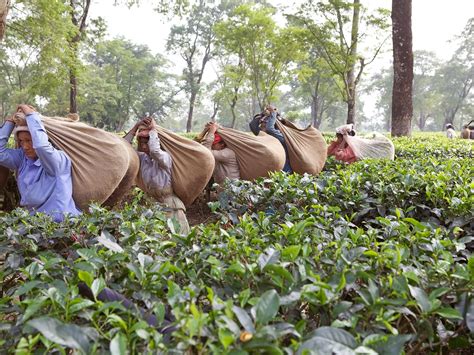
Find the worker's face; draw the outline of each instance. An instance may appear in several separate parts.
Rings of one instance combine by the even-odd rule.
[[[20,147],[24,152],[26,156],[30,159],[36,159],[37,157],[36,151],[33,147],[33,143],[31,138],[31,134],[28,132],[19,132],[17,136],[18,140],[18,143]]]
[[[138,151],[141,152],[145,152],[143,153],[149,154],[149,147],[148,143],[149,141],[149,137],[139,137],[138,140]]]
[[[219,142],[212,145],[212,150],[221,150],[225,148],[226,148],[226,144],[222,141]]]

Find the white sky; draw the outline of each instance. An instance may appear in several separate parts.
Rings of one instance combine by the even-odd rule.
[[[430,50],[436,52],[441,59],[448,59],[454,49],[446,42],[456,35],[460,34],[470,17],[474,17],[474,0],[413,0],[412,9],[413,50]],[[102,16],[107,22],[110,35],[115,36],[121,35],[137,43],[146,44],[155,52],[165,53],[166,40],[169,30],[170,23],[163,23],[163,17],[153,11],[152,0],[141,0],[141,6],[130,9],[124,6],[113,6],[113,0],[95,0],[91,6],[90,17]],[[391,0],[361,0],[364,5],[391,8]],[[274,4],[285,4],[289,1],[275,0]]]

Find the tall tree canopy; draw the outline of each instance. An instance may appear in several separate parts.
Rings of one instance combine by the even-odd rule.
[[[278,88],[284,83],[291,65],[304,54],[296,38],[302,30],[295,27],[280,28],[274,20],[275,9],[267,7],[257,6],[253,4],[244,4],[239,6],[230,14],[228,19],[216,25],[216,30],[220,43],[224,50],[224,54],[232,57],[234,63],[226,66],[229,74],[236,73],[245,77],[246,81],[251,89],[252,98],[254,103],[252,107],[253,111],[262,110],[265,104],[276,101]]]
[[[313,34],[313,40],[317,42],[323,50],[323,57],[333,74],[340,79],[336,81],[342,98],[347,103],[347,123],[354,123],[356,119],[357,86],[358,86],[365,68],[377,57],[385,41],[386,35],[388,10],[380,8],[372,12],[368,11],[359,0],[348,1],[338,0],[316,1],[309,0],[303,5],[298,17]],[[370,53],[368,59],[358,50],[368,36],[377,44],[365,53]]]
[[[169,113],[169,110],[177,104],[177,95],[181,90],[176,76],[168,73],[170,64],[160,55],[153,55],[147,46],[133,44],[129,41],[121,39],[116,39],[99,43],[87,58],[88,62],[83,80],[84,84],[84,92],[79,97],[79,105],[81,116],[86,121],[114,130],[121,130],[128,121],[143,117],[147,114],[153,115],[159,120],[165,119]]]
[[[183,19],[181,24],[172,26],[168,40],[167,47],[171,52],[179,54],[185,62],[185,68],[183,71],[183,77],[186,83],[185,89],[189,96],[188,116],[186,126],[186,131],[189,132],[192,128],[193,117],[196,101],[200,92],[205,69],[209,62],[214,56],[216,52],[215,35],[213,24],[219,21],[224,14],[225,6],[216,6],[204,0],[199,0],[198,3],[193,5],[188,13]]]
[[[63,85],[68,79],[68,71],[71,55],[68,44],[68,39],[74,30],[69,18],[68,5],[62,1],[42,1],[27,0],[15,3],[10,7],[8,32],[0,46],[0,80],[2,81],[1,96],[3,115],[9,110],[13,109],[18,102],[34,102],[37,97],[47,99],[58,87]]]

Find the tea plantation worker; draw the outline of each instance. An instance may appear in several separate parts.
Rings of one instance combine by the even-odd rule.
[[[284,136],[279,129],[275,125],[277,117],[277,112],[276,108],[271,105],[267,105],[264,113],[255,115],[253,119],[249,124],[251,131],[257,136],[261,130],[274,137],[280,141],[284,148],[286,157],[285,164],[282,171],[289,173],[293,173],[290,165],[288,151],[286,143]]]
[[[211,122],[206,125],[208,132],[203,142],[204,146],[210,149],[215,159],[215,166],[213,174],[214,180],[216,183],[221,184],[226,178],[233,179],[240,179],[240,172],[235,152],[232,149],[228,148],[221,136],[217,132],[218,126],[215,122]]]
[[[353,125],[344,125],[336,129],[336,140],[331,143],[328,147],[327,152],[328,156],[334,156],[338,160],[342,161],[346,163],[352,163],[357,160],[356,156],[354,152],[344,139],[344,135],[355,136],[355,130],[353,129]]]
[[[16,171],[18,187],[20,194],[20,206],[25,207],[31,214],[42,212],[52,216],[54,221],[59,222],[63,220],[66,214],[73,215],[80,215],[80,211],[76,206],[72,196],[71,160],[66,153],[54,147],[48,139],[47,133],[38,113],[30,106],[22,104],[17,107],[17,112],[13,117],[7,118],[0,130],[0,165]],[[7,148],[7,142],[13,130],[18,148],[14,149]]]
[[[137,184],[139,188],[159,202],[165,204],[169,210],[168,216],[175,219],[180,223],[180,232],[184,234],[189,233],[190,229],[185,213],[186,209],[183,203],[175,194],[172,187],[172,159],[169,153],[161,149],[160,144],[160,140],[157,133],[155,120],[151,118],[146,118],[137,122],[124,138],[131,143],[136,135],[138,139],[138,153],[140,161],[140,172]]]
[[[466,139],[474,139],[474,125],[472,125],[474,122],[474,120],[471,120],[468,124],[464,125],[461,131],[461,138]]]
[[[454,128],[452,124],[448,123],[445,127],[446,129],[446,134],[447,138],[451,139],[455,138],[455,132]]]

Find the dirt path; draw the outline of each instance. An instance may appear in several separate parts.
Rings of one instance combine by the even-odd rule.
[[[198,198],[192,205],[187,208],[186,213],[187,218],[190,226],[194,226],[203,223],[210,223],[215,222],[218,218],[216,215],[211,213],[210,209],[207,205],[207,201],[204,192]]]

